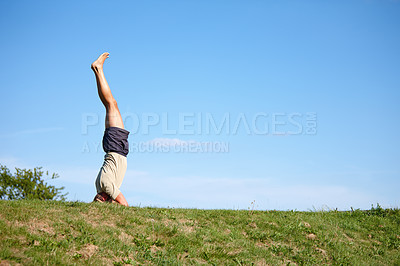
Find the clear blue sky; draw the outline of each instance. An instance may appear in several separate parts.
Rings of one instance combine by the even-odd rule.
[[[182,1],[0,1],[0,25],[2,61],[0,68],[1,105],[0,162],[9,167],[31,168],[37,166],[60,174],[58,181],[48,181],[58,186],[65,185],[69,200],[91,201],[95,194],[94,182],[104,155],[99,145],[104,129],[104,111],[97,94],[94,76],[90,69],[90,63],[106,50],[110,55],[105,64],[105,73],[125,120],[131,146],[157,142],[181,144],[211,142],[230,146],[227,152],[160,151],[132,150],[128,157],[128,170],[121,189],[130,204],[139,206],[248,209],[254,199],[256,209],[276,209],[369,208],[378,202],[384,207],[400,207],[400,165],[399,117],[400,113],[400,2],[392,0],[306,1]],[[206,129],[208,115],[218,125],[228,113],[230,124],[220,132]]]

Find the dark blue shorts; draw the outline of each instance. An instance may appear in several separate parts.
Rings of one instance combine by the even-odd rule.
[[[126,130],[121,128],[115,127],[108,127],[110,128],[106,128],[104,133],[103,140],[103,149],[106,153],[109,152],[115,152],[126,157],[129,152],[129,146],[128,139],[129,131]]]

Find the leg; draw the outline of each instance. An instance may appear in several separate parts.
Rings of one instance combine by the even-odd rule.
[[[124,128],[123,122],[119,111],[117,103],[112,94],[104,74],[103,70],[103,66],[105,59],[109,57],[109,53],[104,53],[99,56],[97,60],[92,63],[91,67],[95,74],[99,96],[102,102],[106,109],[105,127],[115,127]]]

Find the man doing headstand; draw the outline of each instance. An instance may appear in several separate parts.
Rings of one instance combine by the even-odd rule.
[[[97,191],[94,201],[103,202],[115,202],[128,207],[128,204],[124,196],[120,191],[120,187],[122,183],[127,167],[127,159],[126,157],[129,151],[128,139],[129,131],[124,129],[123,121],[119,111],[117,103],[112,94],[103,72],[103,66],[105,59],[109,57],[109,53],[104,53],[97,58],[97,60],[92,63],[91,67],[95,75],[97,84],[98,94],[106,110],[105,125],[105,130],[103,138],[103,148],[106,153],[103,164],[98,174],[95,184]]]

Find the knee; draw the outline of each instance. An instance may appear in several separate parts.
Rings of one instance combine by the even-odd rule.
[[[109,110],[118,109],[117,101],[113,98],[114,99],[109,100],[107,103],[107,107]]]

